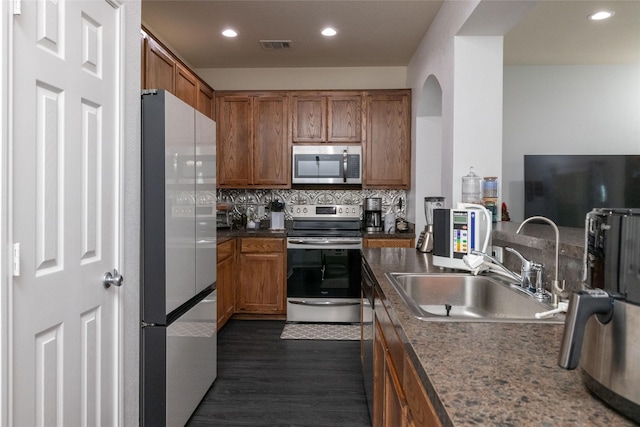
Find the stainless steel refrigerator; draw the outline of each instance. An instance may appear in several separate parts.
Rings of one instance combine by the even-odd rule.
[[[141,312],[141,383],[140,406],[141,426],[183,426],[216,378],[216,209],[216,170],[215,122],[166,91],[150,90],[142,93],[142,243]]]

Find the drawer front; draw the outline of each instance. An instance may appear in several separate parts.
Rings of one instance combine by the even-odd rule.
[[[226,241],[217,245],[217,262],[220,262],[228,258],[234,254],[235,238],[230,240]]]
[[[285,240],[280,238],[241,238],[240,251],[243,253],[256,253],[279,252],[284,252],[285,244]]]
[[[414,239],[377,239],[374,238],[370,239],[366,239],[365,246],[369,248],[410,248],[414,246]]]

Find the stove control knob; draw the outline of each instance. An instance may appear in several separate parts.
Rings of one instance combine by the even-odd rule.
[[[305,208],[307,207],[303,208],[303,213],[305,213],[306,215],[307,211],[307,208]]]
[[[342,208],[339,208],[338,211],[341,215],[343,210],[342,209]]]

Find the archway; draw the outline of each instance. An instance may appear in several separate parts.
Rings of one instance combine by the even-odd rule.
[[[412,189],[409,199],[410,204],[413,208],[411,213],[416,226],[416,232],[422,231],[426,224],[424,209],[424,196],[442,196],[443,192],[441,187],[442,139],[442,89],[438,80],[434,75],[429,75],[424,84],[419,96],[416,118],[416,135],[414,155],[412,159],[413,165]]]

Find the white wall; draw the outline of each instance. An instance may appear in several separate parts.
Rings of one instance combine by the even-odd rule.
[[[342,68],[319,67],[315,68],[246,68],[194,69],[197,74],[216,90],[320,90],[343,89],[397,89],[406,88],[406,67],[348,67]]]
[[[640,65],[562,66],[512,66],[504,68],[503,173],[503,201],[507,203],[512,220],[521,222],[524,218],[524,154],[640,154]]]
[[[525,1],[515,2],[470,1],[445,1],[407,67],[407,85],[412,88],[414,113],[423,102],[422,96],[428,96],[422,89],[429,76],[434,75],[442,89],[441,146],[438,167],[429,172],[429,177],[437,178],[441,185],[440,195],[446,197],[447,207],[460,200],[461,177],[467,174],[469,166],[473,166],[481,176],[500,175],[502,150],[502,36],[525,15],[534,3]],[[415,141],[420,141],[426,136],[419,134],[428,130],[424,126],[418,126],[415,112],[412,124],[412,152],[416,154],[415,166],[423,162]],[[415,202],[415,218],[423,216],[423,207]],[[423,195],[416,194],[412,188],[409,200],[419,201]]]
[[[461,201],[462,176],[468,175],[469,167],[473,166],[476,174],[480,176],[502,176],[502,134],[503,36],[457,36],[454,41],[455,51],[455,75],[453,139],[452,184],[452,204]]]
[[[424,196],[441,196],[441,188],[440,175],[432,172],[440,170],[442,131],[442,117],[436,116],[416,117],[416,140],[414,156],[416,160],[413,166],[415,177],[412,183],[410,194],[407,198],[407,216],[410,221],[415,223],[416,232],[422,231],[426,224],[424,209]]]
[[[439,155],[437,166],[427,172],[423,179],[433,179],[439,181],[441,186],[439,195],[445,196],[448,206],[451,206],[452,190],[452,176],[451,172],[453,149],[453,118],[454,74],[454,37],[477,5],[478,1],[468,2],[445,2],[442,6],[411,60],[407,69],[407,84],[412,90],[412,152],[415,156],[413,162],[416,166],[426,160],[421,157],[420,151],[416,147],[416,141],[426,139],[426,136],[417,134],[418,127],[416,113],[424,102],[422,98],[424,85],[430,74],[436,78],[441,88],[441,135]],[[421,203],[417,203],[412,207],[407,207],[415,211],[415,218],[420,218]],[[416,201],[425,196],[418,194],[413,187],[409,199]]]

